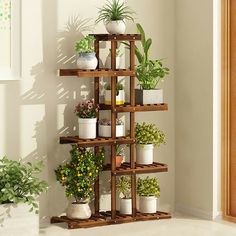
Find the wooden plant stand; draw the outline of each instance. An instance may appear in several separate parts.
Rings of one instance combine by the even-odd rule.
[[[109,105],[100,104],[100,110],[111,110],[111,128],[112,138],[100,138],[85,140],[81,139],[77,136],[61,137],[59,142],[62,144],[70,144],[75,143],[79,146],[84,147],[95,147],[95,153],[99,146],[111,146],[111,164],[104,166],[104,171],[111,171],[111,211],[104,212],[100,212],[99,199],[99,177],[95,184],[95,200],[94,202],[95,212],[90,219],[84,220],[73,220],[69,219],[65,216],[55,217],[51,217],[51,223],[58,223],[63,222],[67,223],[69,229],[79,228],[83,228],[113,224],[133,222],[138,221],[164,219],[171,218],[170,213],[161,212],[157,212],[154,214],[144,214],[137,211],[136,206],[136,175],[139,174],[159,172],[167,172],[169,167],[165,164],[155,162],[151,165],[138,165],[135,163],[134,150],[134,145],[135,141],[134,137],[135,125],[135,112],[156,111],[163,111],[168,110],[168,104],[161,104],[139,105],[135,104],[135,41],[141,40],[141,35],[137,34],[114,35],[106,34],[94,34],[95,38],[95,49],[97,58],[99,58],[99,41],[111,41],[111,69],[82,70],[76,69],[63,69],[59,70],[59,76],[94,77],[95,104],[99,104],[99,77],[111,77],[112,103]],[[132,215],[121,215],[116,209],[116,177],[123,175],[131,175],[132,207]],[[116,106],[116,85],[118,76],[130,76],[130,102],[120,106]],[[130,69],[116,69],[116,50],[118,41],[128,41],[130,45]],[[116,138],[116,123],[117,113],[122,112],[130,112],[130,135],[127,137]],[[116,144],[130,144],[130,163],[123,163],[120,168],[116,168],[115,159],[116,152],[115,147]],[[99,119],[99,114],[97,118]]]

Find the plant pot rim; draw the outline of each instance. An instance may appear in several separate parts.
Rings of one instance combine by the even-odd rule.
[[[141,198],[157,198],[155,199],[159,198],[157,197],[153,195],[154,196],[138,196]]]

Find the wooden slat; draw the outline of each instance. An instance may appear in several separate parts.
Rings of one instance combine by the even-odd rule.
[[[141,35],[139,34],[90,34],[93,35],[97,40],[102,41],[140,41],[141,39]]]

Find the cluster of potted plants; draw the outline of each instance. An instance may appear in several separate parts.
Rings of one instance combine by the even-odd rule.
[[[39,210],[38,200],[37,199],[40,194],[47,191],[48,187],[47,183],[36,176],[43,170],[43,164],[41,161],[33,164],[29,162],[25,164],[21,161],[16,161],[3,157],[0,161],[0,235],[15,235],[16,232],[23,232],[26,226],[30,235],[38,235],[39,227],[39,217],[34,213],[38,214]]]
[[[138,178],[137,181],[137,194],[139,197],[139,211],[142,213],[156,213],[157,209],[157,200],[160,196],[160,188],[158,180],[156,177],[151,178],[148,176],[145,178]],[[116,185],[118,191],[120,195],[120,213],[123,214],[132,214],[132,209],[131,188],[131,177],[129,176],[123,176],[118,178]]]
[[[73,144],[70,152],[71,158],[69,162],[64,165],[59,165],[55,172],[57,179],[65,188],[65,192],[67,197],[73,197],[74,201],[71,203],[69,203],[66,214],[68,218],[77,219],[88,219],[91,215],[91,211],[89,203],[93,196],[93,187],[96,179],[102,170],[104,162],[104,148],[100,148],[96,154],[94,151],[84,148],[80,148]]]
[[[162,144],[165,144],[165,134],[154,124],[148,124],[144,122],[142,123],[137,123],[135,127],[135,133],[136,153],[136,163],[139,164],[143,164],[147,165],[153,163],[153,150],[155,146],[158,147]]]

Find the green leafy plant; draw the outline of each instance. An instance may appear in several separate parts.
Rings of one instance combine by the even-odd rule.
[[[135,48],[135,54],[139,64],[136,68],[136,76],[139,81],[141,88],[146,90],[155,89],[159,82],[163,81],[165,76],[170,73],[169,72],[169,68],[163,66],[162,61],[163,60],[150,60],[149,58],[149,54],[150,48],[152,44],[152,39],[150,38],[146,39],[146,36],[144,30],[141,25],[138,23],[136,24],[138,32],[141,34],[141,46],[140,50],[136,45]],[[130,45],[124,42],[123,42],[129,49]]]
[[[76,42],[75,49],[78,53],[89,53],[94,52],[94,45],[95,37],[91,35],[87,35],[87,36],[80,40]]]
[[[20,161],[15,161],[11,160],[4,156],[0,161],[0,204],[13,203],[17,204],[20,203],[26,203],[31,207],[30,210],[31,211],[35,210],[35,213],[38,213],[38,205],[36,199],[41,193],[45,192],[48,188],[48,184],[44,181],[35,176],[41,172],[43,168],[43,162],[41,161],[34,164],[29,163],[29,162],[25,164]]]
[[[125,146],[124,145],[116,144],[115,148],[116,154],[116,156],[123,156],[124,158],[125,152]]]
[[[137,194],[140,196],[146,197],[151,196],[160,197],[160,188],[158,180],[156,177],[152,178],[151,179],[148,175],[146,178],[142,179],[143,178],[138,178],[137,183]]]
[[[69,162],[64,165],[60,165],[55,171],[56,177],[59,182],[66,188],[65,191],[67,197],[73,196],[77,203],[86,201],[92,198],[93,194],[93,186],[96,179],[102,170],[104,162],[104,157],[105,153],[104,148],[99,149],[98,153],[96,154],[92,151],[85,148],[79,147],[73,144],[70,152],[71,158]]]
[[[155,124],[148,124],[144,122],[142,123],[137,123],[135,127],[135,143],[138,144],[143,145],[148,144],[152,144],[159,147],[161,144],[165,144],[166,143],[165,138],[165,133],[158,128],[157,128]]]
[[[132,16],[135,12],[130,9],[130,7],[126,6],[124,1],[120,2],[120,0],[113,0],[111,1],[107,1],[103,7],[101,8],[99,8],[99,15],[96,21],[96,23],[103,21],[106,23],[108,23],[112,21],[116,21],[120,20],[124,21],[125,19],[128,20],[134,20]]]
[[[119,193],[123,194],[124,198],[126,199],[131,198],[131,180],[130,176],[122,176],[120,177],[119,177],[116,184],[117,190]]]
[[[119,91],[124,89],[124,87],[122,83],[118,82],[116,85],[116,95],[118,96],[119,95]],[[111,84],[109,84],[106,86],[106,90],[111,90]]]

